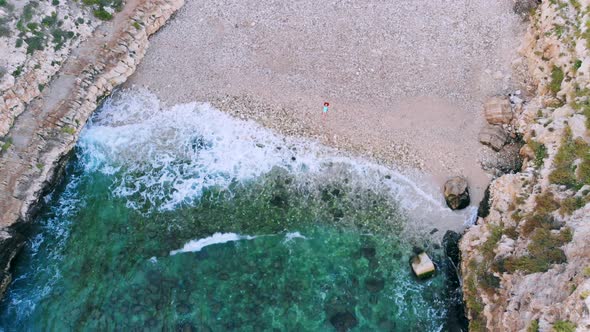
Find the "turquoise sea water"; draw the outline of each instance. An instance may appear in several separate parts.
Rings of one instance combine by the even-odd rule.
[[[251,123],[235,120],[205,105],[192,104],[163,108],[152,94],[135,90],[119,93],[105,103],[83,133],[61,183],[45,199],[44,206],[28,233],[29,241],[14,265],[14,280],[0,306],[0,326],[7,331],[67,330],[298,331],[432,331],[457,330],[459,294],[436,233],[430,234],[435,225],[423,222],[431,216],[457,219],[460,226],[466,216],[448,214],[437,201],[406,178],[390,170],[350,159],[314,144],[283,138]],[[418,281],[410,272],[409,261],[416,246],[426,250],[435,260],[440,271],[430,280]]]

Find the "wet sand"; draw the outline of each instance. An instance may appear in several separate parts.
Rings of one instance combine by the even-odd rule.
[[[509,0],[494,2],[486,0],[405,0],[390,2],[372,0],[359,3],[351,1],[298,1],[294,2],[241,0],[209,1],[189,0],[170,23],[153,37],[145,59],[125,86],[145,86],[168,104],[196,101],[204,101],[239,117],[253,119],[284,134],[315,138],[326,144],[403,169],[424,171],[439,186],[451,175],[464,175],[469,179],[474,203],[478,203],[490,178],[480,167],[479,160],[492,157],[491,151],[478,143],[477,135],[483,123],[482,106],[487,97],[512,91],[510,69],[522,28]],[[331,103],[329,114],[323,118],[321,110],[324,100]]]

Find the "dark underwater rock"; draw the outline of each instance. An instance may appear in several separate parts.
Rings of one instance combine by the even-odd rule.
[[[179,332],[196,332],[197,330],[194,326],[187,322],[186,322],[177,326],[176,330]]]
[[[365,286],[369,292],[373,292],[373,293],[381,291],[384,287],[385,283],[383,279],[370,277],[365,280]]]
[[[341,312],[337,313],[330,318],[330,322],[334,327],[337,331],[342,332],[347,331],[355,327],[358,323],[357,319],[350,311]]]
[[[362,249],[361,247],[361,252],[362,256],[368,259],[372,259],[376,254],[376,249],[373,247],[363,247]]]
[[[185,303],[182,303],[178,305],[176,309],[177,309],[176,311],[181,314],[188,314],[191,310],[190,306],[189,305]]]

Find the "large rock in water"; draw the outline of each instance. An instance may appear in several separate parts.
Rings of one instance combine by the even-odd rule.
[[[416,256],[412,259],[411,264],[413,271],[417,277],[422,279],[429,277],[434,274],[435,270],[434,264],[427,254],[424,251]]]
[[[509,124],[513,117],[513,113],[512,108],[508,99],[500,97],[494,97],[484,104],[484,115],[489,124]]]
[[[481,143],[487,145],[491,147],[496,151],[501,150],[506,143],[508,139],[508,135],[507,134],[502,127],[498,126],[490,125],[486,125],[481,131],[479,135],[479,139]]]
[[[447,205],[453,210],[462,209],[466,207],[470,204],[470,199],[467,180],[465,178],[457,176],[450,179],[445,183],[444,188],[444,195]]]
[[[453,263],[456,268],[460,265],[460,255],[459,242],[462,236],[458,233],[450,230],[445,233],[442,242],[443,246],[446,254]]]

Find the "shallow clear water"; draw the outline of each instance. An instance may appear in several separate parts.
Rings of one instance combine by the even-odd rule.
[[[61,184],[45,200],[45,204],[30,232],[30,240],[14,266],[15,279],[0,306],[0,325],[6,330],[164,330],[330,330],[436,331],[453,329],[460,300],[456,284],[448,277],[452,272],[439,245],[438,233],[430,234],[431,228],[444,226],[422,220],[437,215],[437,221],[455,219],[460,227],[466,215],[450,214],[435,198],[393,170],[357,161],[311,143],[282,138],[251,123],[234,120],[205,105],[189,104],[164,109],[153,95],[141,90],[121,93],[106,102],[83,133]],[[440,272],[426,282],[414,279],[408,264],[416,245],[427,250],[436,261]]]

